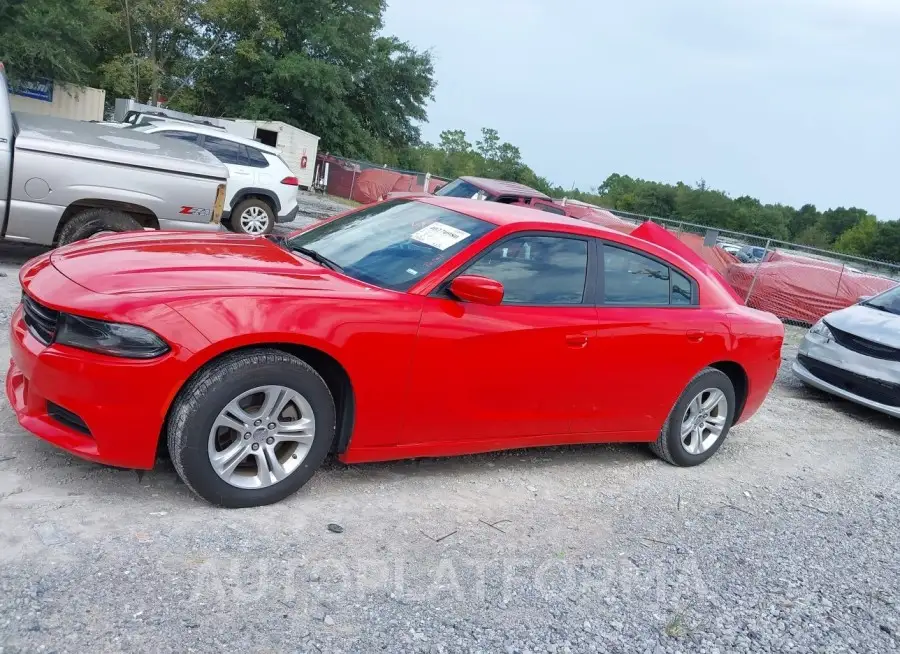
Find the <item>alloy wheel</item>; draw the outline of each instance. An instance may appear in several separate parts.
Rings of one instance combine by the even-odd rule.
[[[680,433],[682,446],[687,453],[697,455],[704,453],[718,440],[724,430],[728,413],[728,401],[724,393],[715,387],[699,392],[688,405],[682,420]]]
[[[238,488],[252,489],[268,487],[282,481],[298,469],[309,452],[315,436],[315,419],[311,405],[303,395],[290,388],[272,385],[254,388],[241,394],[226,405],[217,416],[210,431],[208,443],[209,460],[216,473],[227,483]]]
[[[245,233],[253,235],[260,235],[264,233],[268,227],[270,218],[268,214],[263,208],[256,206],[251,206],[244,210],[240,217],[240,223],[242,228]]]

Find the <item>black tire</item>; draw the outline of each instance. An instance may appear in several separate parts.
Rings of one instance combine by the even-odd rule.
[[[278,350],[268,349],[254,349],[227,355],[209,364],[191,379],[175,400],[169,416],[167,434],[169,454],[179,476],[194,493],[214,504],[229,508],[244,508],[275,503],[294,493],[310,479],[330,452],[335,432],[335,410],[333,398],[326,384],[316,371],[301,359]],[[299,467],[285,478],[269,486],[256,489],[243,489],[229,484],[213,469],[208,452],[208,439],[215,420],[222,409],[242,393],[261,386],[278,384],[302,394],[312,407],[316,425],[313,443]]]
[[[273,230],[276,222],[277,217],[273,208],[266,202],[262,200],[254,198],[250,198],[242,201],[232,211],[229,222],[233,231],[244,234],[259,236],[270,234]],[[248,227],[242,224],[241,216],[246,212],[254,209],[258,209],[263,211],[267,217],[267,223],[265,227],[262,231],[248,231]]]
[[[133,217],[123,212],[117,210],[104,208],[85,209],[73,217],[61,229],[58,240],[58,245],[64,245],[88,238],[98,233],[106,231],[115,232],[137,231],[142,229],[141,224]]]
[[[657,441],[650,444],[650,449],[656,456],[673,465],[684,467],[699,465],[711,457],[721,446],[728,434],[733,423],[736,404],[734,388],[728,376],[719,370],[712,368],[705,368],[691,380],[675,405],[662,428]],[[723,429],[717,440],[706,450],[699,454],[692,454],[686,450],[681,437],[681,424],[689,405],[697,395],[707,389],[718,389],[724,394],[727,401],[727,415]]]

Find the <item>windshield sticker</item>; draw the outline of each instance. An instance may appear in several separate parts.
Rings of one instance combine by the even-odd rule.
[[[435,248],[442,251],[451,247],[469,237],[470,233],[463,231],[440,222],[435,222],[417,231],[410,236],[411,239]]]

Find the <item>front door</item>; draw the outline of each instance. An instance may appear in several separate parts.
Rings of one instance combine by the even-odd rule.
[[[597,313],[591,298],[589,239],[553,234],[537,233],[507,238],[488,250],[460,272],[488,277],[503,283],[505,292],[502,304],[495,306],[462,302],[450,297],[443,284],[425,303],[414,355],[409,418],[403,439],[405,443],[478,441],[571,433],[592,409],[590,396],[584,390],[591,372],[592,350],[595,344]]]

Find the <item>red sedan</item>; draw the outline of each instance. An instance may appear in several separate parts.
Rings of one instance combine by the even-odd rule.
[[[465,454],[531,446],[619,441],[646,442],[663,459],[684,467],[704,462],[721,446],[732,424],[752,416],[765,398],[779,366],[783,327],[773,316],[743,307],[701,262],[635,237],[534,210],[468,200],[434,197],[383,202],[344,214],[287,239],[169,233],[110,235],[61,248],[31,261],[21,271],[23,298],[11,321],[11,360],[6,393],[23,427],[78,456],[119,467],[150,469],[163,441],[184,483],[208,501],[232,508],[276,502],[302,487],[331,451],[347,463]]]

